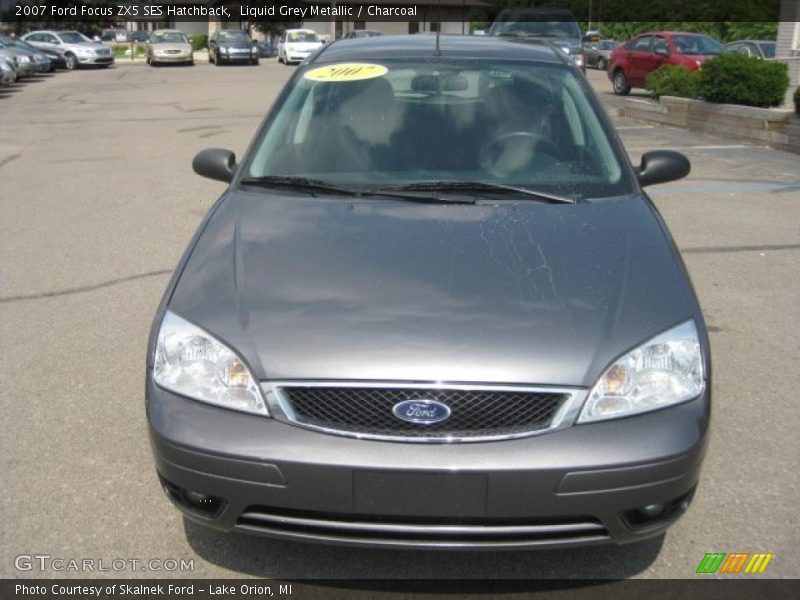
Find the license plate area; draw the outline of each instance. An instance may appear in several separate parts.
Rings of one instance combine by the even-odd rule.
[[[406,472],[358,471],[353,476],[355,512],[362,514],[432,517],[483,517],[486,513],[488,479],[486,474],[466,473],[428,473]]]

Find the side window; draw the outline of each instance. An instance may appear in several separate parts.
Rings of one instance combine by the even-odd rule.
[[[30,42],[40,42],[42,41],[41,36],[41,34],[29,34],[25,39],[25,41]]]
[[[637,39],[633,44],[631,49],[635,51],[647,52],[650,51],[652,36],[644,36]]]
[[[42,40],[47,43],[55,44],[59,44],[60,40],[55,36],[51,34],[42,34]]]
[[[655,37],[653,43],[652,51],[658,54],[665,55],[669,55],[669,50],[667,42],[665,38],[659,37]]]
[[[757,49],[753,44],[745,44],[744,47],[747,51],[748,56],[756,56],[756,57],[760,56],[760,54]]]

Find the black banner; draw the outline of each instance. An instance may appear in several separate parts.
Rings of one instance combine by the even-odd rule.
[[[216,0],[199,1],[87,0],[17,0],[5,4],[6,9],[0,20],[19,23],[98,22],[179,22],[214,20],[225,22],[380,21],[470,21],[478,17],[490,21],[506,8],[526,7],[569,10],[579,22],[777,22],[782,19],[796,20],[796,12],[787,9],[795,0],[784,0],[784,11],[780,0],[368,0],[266,0],[238,1]]]
[[[705,600],[733,600],[757,598],[780,600],[800,597],[800,580],[770,580],[751,577],[732,577],[719,580],[698,579],[689,580],[361,580],[270,580],[248,579],[206,580],[117,580],[107,579],[85,580],[72,579],[0,580],[0,599],[5,600],[83,600],[92,598],[142,600],[227,600],[235,598],[314,600],[318,599],[367,600],[386,598],[400,600],[405,598],[447,600],[460,597],[512,600],[543,597],[561,600],[622,600],[646,598],[650,600],[682,600],[701,597]]]

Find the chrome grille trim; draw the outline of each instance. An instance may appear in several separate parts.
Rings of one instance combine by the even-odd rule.
[[[324,433],[359,439],[412,443],[464,443],[508,440],[536,436],[571,427],[574,423],[588,393],[588,389],[565,387],[465,384],[453,383],[411,383],[399,381],[325,381],[283,380],[263,382],[261,384],[271,416],[279,421],[299,427]],[[438,435],[425,437],[375,434],[357,432],[320,426],[301,421],[292,409],[291,404],[283,390],[290,387],[353,388],[364,388],[381,389],[394,388],[434,390],[541,393],[562,394],[567,397],[553,418],[549,426],[533,430],[494,435],[448,436]]]

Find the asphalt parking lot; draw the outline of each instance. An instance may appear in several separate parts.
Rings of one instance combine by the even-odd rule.
[[[712,332],[714,407],[711,442],[697,496],[688,514],[659,539],[634,546],[494,554],[374,551],[312,546],[210,532],[185,522],[161,492],[152,464],[144,414],[143,387],[146,340],[152,317],[171,271],[197,225],[224,186],[193,175],[190,165],[194,153],[211,145],[243,152],[262,117],[293,69],[269,60],[256,67],[153,68],[121,64],[110,70],[61,73],[0,90],[0,374],[3,427],[0,443],[3,525],[0,529],[0,577],[85,576],[81,573],[15,569],[17,555],[43,554],[68,559],[194,559],[192,572],[128,570],[94,575],[313,578],[430,577],[462,578],[691,577],[706,552],[772,552],[775,556],[763,577],[800,577],[800,540],[795,505],[798,499],[800,344],[800,156],[723,139],[614,118],[634,162],[648,149],[671,148],[687,153],[694,167],[689,179],[650,189],[683,254]],[[589,78],[611,110],[620,105],[603,73],[589,71]]]

